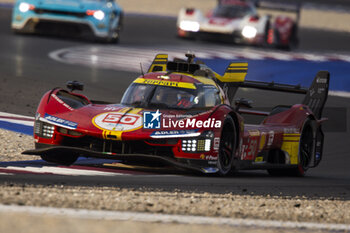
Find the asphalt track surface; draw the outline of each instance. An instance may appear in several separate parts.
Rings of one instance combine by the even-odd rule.
[[[268,176],[265,171],[248,171],[240,172],[235,176],[226,178],[203,176],[188,174],[181,175],[165,172],[152,176],[89,177],[51,176],[20,174],[9,176],[0,175],[0,182],[40,184],[56,184],[90,186],[115,186],[119,187],[175,190],[223,193],[231,192],[246,194],[263,194],[320,197],[338,197],[346,199],[350,199],[350,159],[349,155],[350,147],[350,140],[349,121],[346,115],[342,128],[336,132],[326,132],[325,149],[324,158],[319,167],[309,171],[305,178],[294,178],[290,177],[278,178]],[[65,82],[71,80],[78,80],[85,83],[85,94],[90,98],[118,102],[130,82],[139,74],[133,73],[64,64],[50,59],[47,54],[52,51],[64,48],[85,45],[94,45],[92,42],[69,38],[60,38],[44,36],[20,35],[14,35],[10,29],[11,10],[0,8],[0,111],[34,116],[36,106],[44,92],[54,87],[64,86]],[[136,15],[127,15],[125,21],[125,29],[122,35],[121,44],[131,46],[144,46],[155,47],[159,45],[175,45],[190,49],[192,43],[204,46],[209,46],[214,42],[178,40],[175,36],[175,20],[171,18],[165,18]],[[307,29],[300,29],[300,36],[301,44],[298,50],[317,51],[350,51],[350,34]],[[265,107],[277,104],[276,99],[282,100],[282,103],[291,104],[301,99],[295,96],[270,94],[250,91],[244,93],[244,97],[258,100],[255,105]],[[343,108],[349,112],[350,103],[349,99],[337,97],[329,97],[327,106]],[[332,129],[333,124],[339,123],[337,119],[327,123],[327,129]]]

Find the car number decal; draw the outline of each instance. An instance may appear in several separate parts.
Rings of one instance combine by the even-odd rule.
[[[98,115],[93,118],[92,123],[98,128],[103,130],[118,131],[123,131],[123,132],[135,130],[141,128],[143,123],[141,115],[128,113],[127,114],[119,112],[107,112]]]

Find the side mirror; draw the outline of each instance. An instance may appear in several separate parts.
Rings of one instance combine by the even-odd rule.
[[[236,99],[235,102],[236,107],[236,111],[238,111],[240,107],[252,108],[252,105],[253,101],[248,99],[242,98],[238,99]]]
[[[72,92],[75,90],[83,91],[84,87],[84,84],[80,82],[76,81],[68,81],[66,84],[67,88]]]

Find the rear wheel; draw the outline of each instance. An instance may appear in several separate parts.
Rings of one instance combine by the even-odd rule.
[[[219,151],[218,162],[219,175],[225,176],[233,172],[234,156],[237,147],[236,138],[236,127],[234,122],[231,116],[228,116],[225,120],[223,126],[220,141]]]
[[[297,25],[294,25],[292,29],[292,30],[288,47],[289,50],[294,50],[298,47],[299,43],[299,40],[297,34]]]
[[[61,165],[68,165],[66,166],[73,164],[78,158],[78,156],[73,154],[71,155],[63,155],[51,154],[47,154],[45,155],[41,155],[41,157],[44,161]]]
[[[304,125],[300,140],[299,148],[298,163],[297,167],[295,168],[283,169],[268,169],[268,173],[271,175],[276,176],[304,176],[306,171],[308,170],[310,163],[315,152],[315,142],[313,126],[313,121],[309,119],[304,123]]]

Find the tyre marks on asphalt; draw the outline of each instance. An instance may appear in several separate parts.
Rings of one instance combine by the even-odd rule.
[[[350,55],[328,54],[307,53],[295,52],[283,52],[272,50],[238,48],[231,46],[210,46],[206,47],[198,46],[191,46],[190,50],[185,49],[182,47],[170,46],[163,48],[154,49],[145,47],[107,46],[101,46],[95,45],[93,46],[80,46],[62,49],[54,51],[49,54],[49,57],[58,61],[70,64],[77,64],[89,66],[94,66],[98,68],[104,68],[134,72],[138,72],[140,68],[139,64],[141,63],[146,66],[150,64],[157,53],[164,53],[168,54],[172,57],[178,57],[183,58],[185,53],[189,51],[195,53],[198,58],[207,59],[220,59],[235,60],[239,59],[258,60],[270,60],[293,61],[318,62],[335,61],[350,62]]]
[[[349,97],[350,89],[350,81],[347,77],[350,60],[350,55],[345,54],[341,55],[328,53],[288,52],[268,49],[248,48],[229,46],[210,45],[206,46],[192,46],[188,49],[183,47],[175,46],[159,47],[155,49],[144,47],[110,46],[93,45],[91,46],[80,46],[53,51],[48,55],[54,60],[68,64],[77,64],[97,68],[119,70],[133,72],[140,72],[140,64],[142,64],[144,70],[148,68],[156,54],[161,53],[169,54],[169,60],[175,57],[184,58],[184,53],[191,52],[195,53],[198,59],[202,60],[210,67],[220,74],[224,72],[229,63],[233,61],[245,61],[249,62],[249,71],[247,76],[247,80],[284,83],[289,84],[299,84],[303,86],[309,86],[318,70],[327,70],[331,73],[330,94],[345,97]]]

